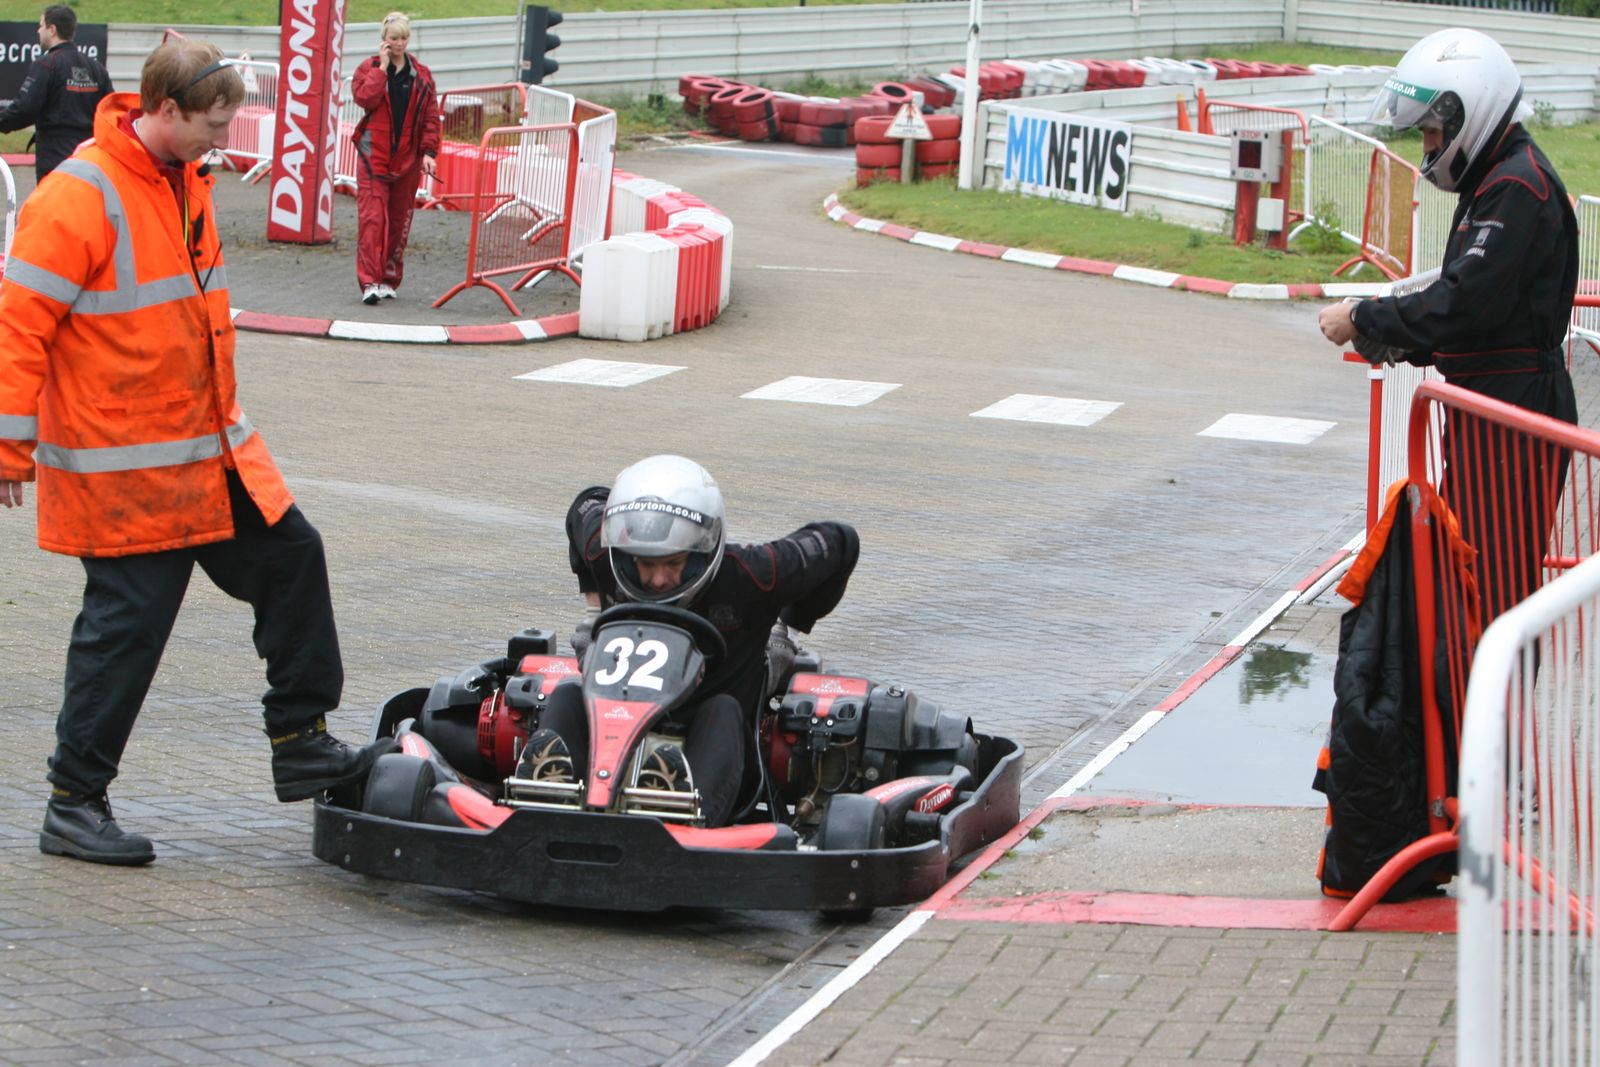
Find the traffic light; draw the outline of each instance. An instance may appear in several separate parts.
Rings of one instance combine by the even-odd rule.
[[[520,81],[527,84],[541,84],[544,79],[559,70],[559,63],[548,54],[560,45],[560,38],[549,30],[563,21],[561,12],[541,6],[530,5],[525,9],[523,41]]]

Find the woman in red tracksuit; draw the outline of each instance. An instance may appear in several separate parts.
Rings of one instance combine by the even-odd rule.
[[[440,127],[435,84],[429,69],[407,54],[411,28],[407,16],[395,11],[384,18],[379,54],[358,64],[352,75],[352,95],[366,113],[356,127],[358,235],[357,274],[365,305],[393,297],[403,278],[404,256],[421,176],[433,176],[440,142]]]

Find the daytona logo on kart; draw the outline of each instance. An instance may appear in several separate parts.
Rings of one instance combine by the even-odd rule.
[[[602,714],[602,718],[626,721],[632,721],[634,716],[627,706],[622,704],[616,704]]]
[[[948,783],[944,783],[933,789],[916,801],[914,807],[917,812],[926,814],[940,811],[947,805],[953,797],[955,792],[953,786]]]

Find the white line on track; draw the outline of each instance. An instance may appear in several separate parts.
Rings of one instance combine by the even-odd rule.
[[[843,971],[814,994],[804,1003],[731,1063],[727,1067],[753,1067],[761,1063],[846,992],[857,984],[896,948],[924,925],[934,914],[928,910],[916,910],[907,915]]]
[[[763,270],[826,273],[853,274],[862,272],[857,269],[775,265],[764,264],[757,265],[755,269]]]

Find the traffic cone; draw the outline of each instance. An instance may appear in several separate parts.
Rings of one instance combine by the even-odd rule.
[[[1203,88],[1196,85],[1198,133],[1210,135],[1214,133],[1210,117],[1208,103]]]
[[[1178,94],[1176,100],[1176,128],[1183,132],[1192,132],[1191,124],[1184,94]]]

